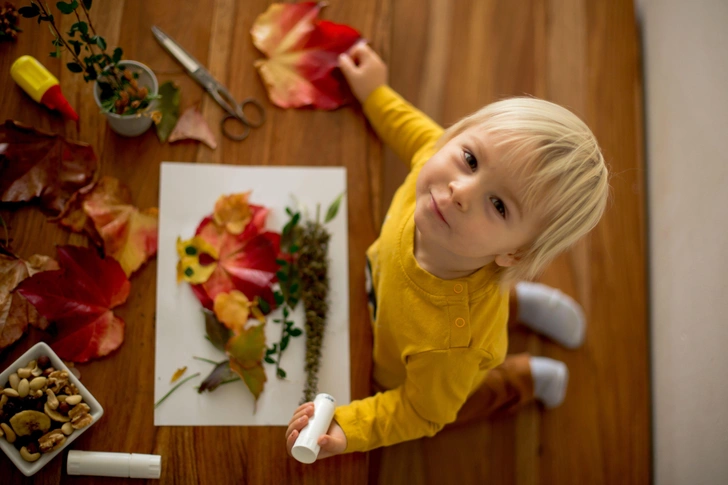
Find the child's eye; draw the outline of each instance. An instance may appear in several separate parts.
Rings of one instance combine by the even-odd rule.
[[[501,215],[501,217],[505,219],[506,215],[506,209],[504,204],[501,200],[496,197],[491,197],[490,200]]]
[[[474,155],[467,151],[464,151],[464,159],[468,166],[470,167],[471,171],[475,172],[477,168],[478,164],[477,160],[474,156]]]

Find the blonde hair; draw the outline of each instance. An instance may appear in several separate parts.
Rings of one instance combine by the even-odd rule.
[[[545,217],[540,233],[530,245],[517,251],[518,262],[510,267],[500,268],[500,282],[507,288],[518,281],[534,279],[548,263],[587,233],[599,222],[607,203],[609,187],[607,167],[596,139],[585,123],[569,110],[551,102],[533,98],[517,97],[492,103],[448,128],[437,143],[437,149],[470,127],[476,126],[495,136],[498,145],[505,145],[505,163],[517,163],[527,182],[522,192],[524,210],[536,207]]]

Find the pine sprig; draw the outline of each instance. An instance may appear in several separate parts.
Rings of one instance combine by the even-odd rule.
[[[329,290],[328,267],[328,246],[330,235],[319,221],[308,221],[304,226],[301,241],[301,253],[299,259],[303,289],[302,296],[305,312],[305,320],[306,342],[305,369],[307,377],[303,397],[301,403],[313,401],[318,391],[318,378],[326,320],[329,308],[328,297]]]

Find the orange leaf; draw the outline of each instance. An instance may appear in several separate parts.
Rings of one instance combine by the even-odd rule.
[[[248,200],[251,192],[249,192],[228,195],[219,197],[215,205],[213,217],[216,224],[220,226],[224,226],[228,233],[235,235],[241,234],[252,218],[252,211],[248,203]]]
[[[49,322],[38,314],[35,308],[21,295],[14,291],[21,281],[39,272],[58,269],[58,265],[56,261],[47,256],[35,255],[31,256],[27,262],[4,249],[0,247],[0,350],[21,338],[29,323],[44,330]]]
[[[125,203],[123,195],[126,188],[117,179],[107,179],[99,190],[95,190],[85,198],[83,205],[84,211],[93,222],[95,228],[103,241],[106,254],[111,256],[119,262],[128,277],[135,271],[150,257],[156,254],[157,246],[158,211],[155,207],[141,211],[133,205]]]
[[[131,193],[127,186],[121,183],[118,179],[104,175],[94,186],[88,188],[92,190],[80,190],[73,194],[66,207],[65,211],[59,218],[59,223],[64,226],[75,232],[85,232],[92,238],[97,245],[101,246],[103,242],[95,227],[93,222],[87,215],[83,208],[83,204],[88,198],[92,198],[98,202],[107,205],[122,205],[131,203]]]
[[[334,110],[349,101],[350,93],[338,68],[338,56],[349,50],[360,38],[359,32],[349,26],[317,19],[324,3],[305,2],[301,3],[273,4],[257,18],[251,30],[251,36],[256,47],[267,56],[268,60],[258,60],[254,63],[266,86],[270,100],[281,108],[297,108],[311,105],[316,109]]]
[[[240,291],[234,290],[229,293],[219,293],[214,300],[214,312],[218,319],[222,323],[236,334],[240,334],[243,330],[248,320],[252,304],[246,296]]]

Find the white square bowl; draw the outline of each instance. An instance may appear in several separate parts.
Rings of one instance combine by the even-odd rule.
[[[63,362],[47,344],[40,342],[35,345],[19,358],[0,374],[0,390],[6,386],[10,375],[33,360],[37,360],[40,356],[45,355],[50,358],[51,366],[58,370],[63,370],[69,372],[69,379],[77,388],[85,403],[90,407],[89,413],[93,419],[92,423],[84,428],[75,431],[71,435],[66,437],[66,441],[63,446],[50,453],[42,453],[40,458],[34,462],[25,461],[13,444],[8,443],[4,437],[0,438],[0,448],[13,462],[25,476],[31,476],[36,473],[77,438],[99,420],[104,412],[102,407],[81,382],[74,376]]]

